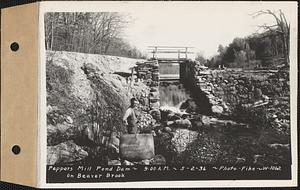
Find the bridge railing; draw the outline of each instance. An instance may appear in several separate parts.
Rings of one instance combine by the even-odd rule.
[[[158,58],[158,54],[177,54],[179,60],[180,59],[184,58],[186,59],[188,58],[188,54],[193,54],[195,53],[190,50],[194,48],[194,47],[176,46],[148,46],[148,52],[152,53],[152,57],[156,59]],[[183,53],[184,57],[181,56]]]

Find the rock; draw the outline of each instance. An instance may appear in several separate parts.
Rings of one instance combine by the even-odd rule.
[[[276,143],[272,144],[268,144],[269,147],[275,149],[280,149],[278,148],[286,149],[290,149],[290,144],[285,144]]]
[[[73,119],[69,116],[66,117],[66,122],[70,124],[74,123],[73,122]]]
[[[109,160],[108,163],[109,166],[112,166],[121,165],[121,164],[120,160]]]
[[[187,129],[177,129],[174,133],[174,137],[172,139],[172,144],[173,144],[175,148],[178,153],[181,153],[186,150],[187,146],[195,140],[196,140],[198,136],[198,132],[189,130]]]
[[[210,117],[203,115],[201,118],[201,120],[204,126],[208,127],[209,125],[210,127]]]
[[[254,93],[255,98],[260,98],[262,95],[262,90],[259,88],[255,88]]]
[[[95,136],[93,128],[93,126],[89,125],[90,126],[86,126],[84,130],[84,136],[91,141],[95,142]]]
[[[156,87],[151,87],[150,90],[150,92],[158,92],[158,88]]]
[[[52,111],[52,106],[51,105],[47,105],[46,110],[47,114],[48,113]]]
[[[267,96],[266,95],[262,95],[263,100],[265,101],[269,101],[270,98]]]
[[[166,165],[166,159],[161,155],[155,155],[155,157],[150,160],[150,165]]]
[[[157,134],[161,135],[162,133],[163,132],[159,129],[157,132]]]
[[[146,113],[142,113],[138,118],[138,128],[140,129],[141,133],[151,133],[152,128],[153,130],[153,125],[155,122],[155,121],[151,115]]]
[[[152,80],[155,81],[159,81],[159,73],[158,72],[156,73],[152,73]]]
[[[153,130],[152,129],[151,133],[154,137],[157,136],[155,131]]]
[[[47,164],[50,165],[61,164],[70,163],[82,160],[88,156],[88,153],[79,146],[77,145],[72,141],[67,141],[54,146],[47,146]]]
[[[276,117],[274,120],[274,122],[279,124],[280,122],[280,120]]]
[[[180,120],[175,120],[174,123],[176,126],[176,127],[185,128],[190,128],[191,126],[191,122],[187,119],[178,119]]]
[[[244,84],[244,81],[242,80],[238,80],[238,83],[242,85]]]
[[[164,130],[166,132],[172,132],[172,129],[169,127],[165,127]]]
[[[198,108],[196,102],[194,100],[190,99],[187,100],[183,103],[181,104],[180,109],[185,109],[187,113],[195,112],[197,109]]]
[[[119,155],[119,147],[120,141],[119,136],[116,132],[112,132],[110,138],[108,142],[108,156],[112,159],[117,158]]]
[[[135,165],[147,165],[142,161],[136,161],[132,163]]]
[[[161,119],[161,113],[159,109],[154,109],[156,110],[151,110],[150,113],[154,120],[155,119],[156,121],[160,121]]]
[[[127,160],[124,160],[123,163],[123,165],[130,166],[128,165],[133,165],[135,164]]]
[[[282,129],[286,131],[287,130],[288,130],[290,126],[289,125],[288,123],[282,123],[281,126]]]
[[[200,121],[193,121],[192,123],[192,127],[195,129],[200,129],[203,125],[204,124]]]
[[[160,105],[161,104],[157,101],[158,102],[150,103],[150,109],[159,109]]]
[[[143,160],[139,163],[142,165],[150,165],[150,160],[148,159],[144,160]]]
[[[161,106],[160,109],[161,113],[165,115],[172,116],[176,115],[180,117],[184,114],[186,114],[186,112],[185,112],[180,109],[184,109],[186,108],[181,108],[179,109],[175,107],[167,106]]]
[[[159,98],[154,98],[150,97],[149,100],[150,103],[154,103],[159,102]]]
[[[224,110],[222,106],[215,105],[213,106],[212,107],[212,112],[215,113],[219,113],[219,114],[223,113]]]
[[[280,102],[279,101],[275,99],[273,102],[273,105],[276,106],[280,104]]]
[[[264,157],[264,155],[254,155],[253,158],[253,163],[256,164],[260,164],[260,159]]]
[[[246,160],[246,158],[242,157],[237,157],[236,160],[236,164],[241,164],[245,162]]]
[[[240,94],[239,97],[243,99],[247,99],[248,98],[248,94]]]
[[[151,98],[154,99],[159,99],[159,92],[157,91],[153,92],[150,92],[149,95],[150,100]]]
[[[47,128],[47,145],[50,146],[56,145],[60,143],[64,142],[72,138],[74,138],[81,134],[78,128],[74,127],[74,125],[66,123],[61,124],[60,122],[59,124],[53,125],[48,125]]]
[[[158,87],[159,86],[159,82],[155,81],[150,81],[152,82],[148,85],[151,87]]]
[[[224,111],[229,111],[229,107],[227,106],[225,102],[223,102],[222,105],[224,109]]]

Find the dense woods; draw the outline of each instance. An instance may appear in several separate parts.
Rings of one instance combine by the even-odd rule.
[[[248,36],[244,38],[234,38],[232,42],[227,46],[219,45],[218,50],[218,54],[214,56],[209,60],[205,60],[201,54],[198,55],[196,59],[210,67],[220,67],[218,66],[245,68],[249,68],[272,67],[280,65],[289,65],[289,47],[290,25],[287,21],[282,11],[280,10],[277,12],[273,12],[269,10],[259,11],[250,15],[255,18],[264,15],[272,16],[276,22],[270,26],[265,24],[258,26],[258,32]]]
[[[90,13],[74,12],[70,13],[62,12],[57,12],[53,13],[45,13],[45,44],[47,50],[60,51],[68,51],[86,53],[110,55],[137,58],[143,57],[142,53],[133,46],[128,43],[124,38],[123,32],[130,22],[129,16],[127,15],[115,12],[106,12]]]

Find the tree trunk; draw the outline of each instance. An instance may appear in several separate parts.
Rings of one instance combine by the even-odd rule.
[[[53,19],[51,22],[51,45],[50,43],[51,47],[52,48],[50,48],[52,52],[53,50],[53,46],[54,38],[53,40],[54,37],[53,32],[54,34],[53,23]]]
[[[285,39],[287,47],[287,60],[286,58],[287,62],[287,64],[288,66],[290,62],[289,58],[290,50],[290,45],[289,41],[290,39],[289,30],[288,33],[286,37],[286,41]]]
[[[283,50],[284,58],[286,62],[287,65],[289,62],[289,56],[287,42],[285,34],[282,34],[281,37],[282,37],[283,45]]]
[[[106,45],[105,47],[104,54],[107,54],[110,44],[110,40],[109,40]]]

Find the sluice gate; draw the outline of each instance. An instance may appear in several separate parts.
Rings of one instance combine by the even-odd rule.
[[[186,62],[190,60],[187,55],[193,54],[195,53],[190,51],[190,49],[194,47],[169,46],[149,46],[149,52],[152,53],[152,60],[157,60],[159,65],[160,81],[173,81],[180,80],[181,78],[183,69],[181,68]]]

